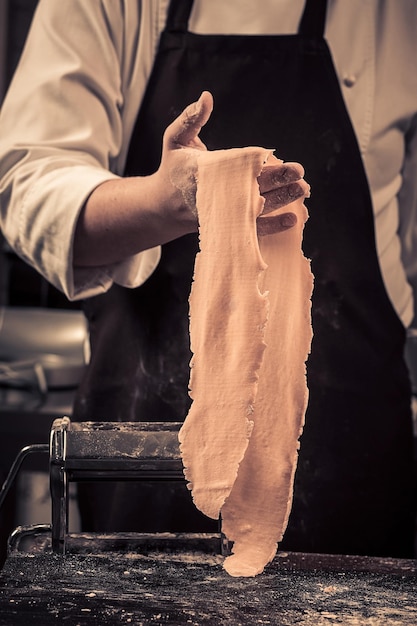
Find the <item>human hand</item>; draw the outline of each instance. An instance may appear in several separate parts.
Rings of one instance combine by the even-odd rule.
[[[207,149],[199,137],[200,130],[207,123],[213,109],[213,96],[205,90],[201,95],[198,101],[189,105],[165,131],[163,141],[163,150],[160,168],[157,173],[159,190],[165,194],[168,201],[170,215],[175,217],[183,227],[195,230],[197,226],[196,194],[197,188],[196,178],[199,152]],[[285,163],[271,154],[258,178],[260,193],[265,199],[264,209],[257,223],[258,234],[262,236],[286,230],[296,224],[297,218],[294,212],[275,212],[299,198],[309,196],[309,185],[303,180],[304,170],[300,164],[289,162]]]
[[[259,236],[263,236],[286,230],[292,227],[296,224],[297,220],[295,213],[291,212],[284,212],[274,213],[279,209],[302,197],[308,197],[310,189],[309,185],[303,180],[304,172],[303,168],[299,163],[284,162],[271,155],[267,161],[258,179],[260,194],[264,197],[265,201],[264,208],[261,215],[257,221],[257,231]]]
[[[181,115],[165,130],[161,163],[158,171],[149,176],[136,176],[106,180],[95,188],[86,201],[80,212],[74,237],[73,254],[74,267],[100,266],[119,262],[139,252],[171,241],[188,233],[197,231],[198,225],[196,198],[198,158],[207,149],[199,137],[200,130],[210,117],[213,107],[213,99],[210,93],[204,91],[198,101],[188,106]],[[303,170],[298,164],[284,163],[272,157],[265,165],[259,177],[259,189],[265,200],[264,215],[258,218],[258,233],[262,235],[288,229],[296,223],[296,215],[291,212],[277,214],[271,212],[308,193],[308,185],[302,180]]]

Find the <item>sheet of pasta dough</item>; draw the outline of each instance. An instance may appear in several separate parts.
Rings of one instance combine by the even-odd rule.
[[[257,238],[256,221],[264,206],[256,179],[271,152],[259,147],[202,153],[198,160],[197,204],[199,217],[200,252],[197,256],[190,300],[190,335],[193,357],[191,362],[190,391],[193,403],[180,433],[180,444],[185,473],[195,504],[204,513],[216,520],[221,512],[223,533],[233,542],[233,555],[225,559],[224,568],[233,576],[250,576],[258,574],[273,557],[288,522],[299,443],[307,401],[305,365],[311,342],[310,304],[312,281],[309,263],[301,252],[302,229],[307,216],[302,200],[292,203],[291,208],[298,216],[297,226],[286,231]]]

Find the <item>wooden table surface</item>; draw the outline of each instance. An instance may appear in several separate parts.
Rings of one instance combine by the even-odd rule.
[[[187,549],[187,542],[177,551],[160,552],[151,544],[140,554],[129,536],[118,535],[118,541],[112,545],[85,536],[74,539],[73,546],[81,542],[82,547],[64,556],[53,554],[46,539],[12,550],[0,575],[0,624],[9,626],[57,624],[111,626],[122,624],[140,625],[151,624],[229,625],[233,626],[263,624],[286,626],[320,626],[329,624],[383,626],[417,625],[417,562],[413,560],[381,559],[377,558],[291,553],[279,553],[263,574],[253,578],[232,578],[222,568],[223,557],[209,550]]]

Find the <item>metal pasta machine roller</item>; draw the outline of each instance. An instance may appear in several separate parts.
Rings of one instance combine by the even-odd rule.
[[[73,422],[67,416],[54,420],[51,428],[49,445],[38,445],[28,446],[20,452],[3,486],[0,496],[0,505],[4,498],[26,455],[31,452],[49,452],[49,458],[51,505],[51,525],[41,525],[50,536],[52,552],[64,555],[68,549],[68,541],[75,538],[69,534],[69,487],[71,482],[120,481],[184,481],[183,468],[179,450],[178,432],[182,424],[175,422]],[[219,533],[181,533],[183,541],[187,541],[187,548],[194,535],[200,547],[203,536],[209,550],[224,555],[230,553],[230,546],[218,527]],[[41,526],[25,529],[17,528],[15,532],[20,543],[22,533],[39,532]],[[168,541],[168,533],[159,533],[163,540]],[[88,543],[88,534],[83,534],[83,540]],[[17,542],[12,533],[10,542]],[[117,532],[111,537],[117,542]],[[132,536],[136,533],[125,533]]]

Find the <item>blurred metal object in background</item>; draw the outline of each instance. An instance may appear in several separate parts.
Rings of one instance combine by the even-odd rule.
[[[89,359],[88,329],[84,314],[80,311],[19,307],[1,307],[0,312],[0,386],[4,387],[29,389],[45,396],[49,389],[64,388],[75,388],[79,383]]]

